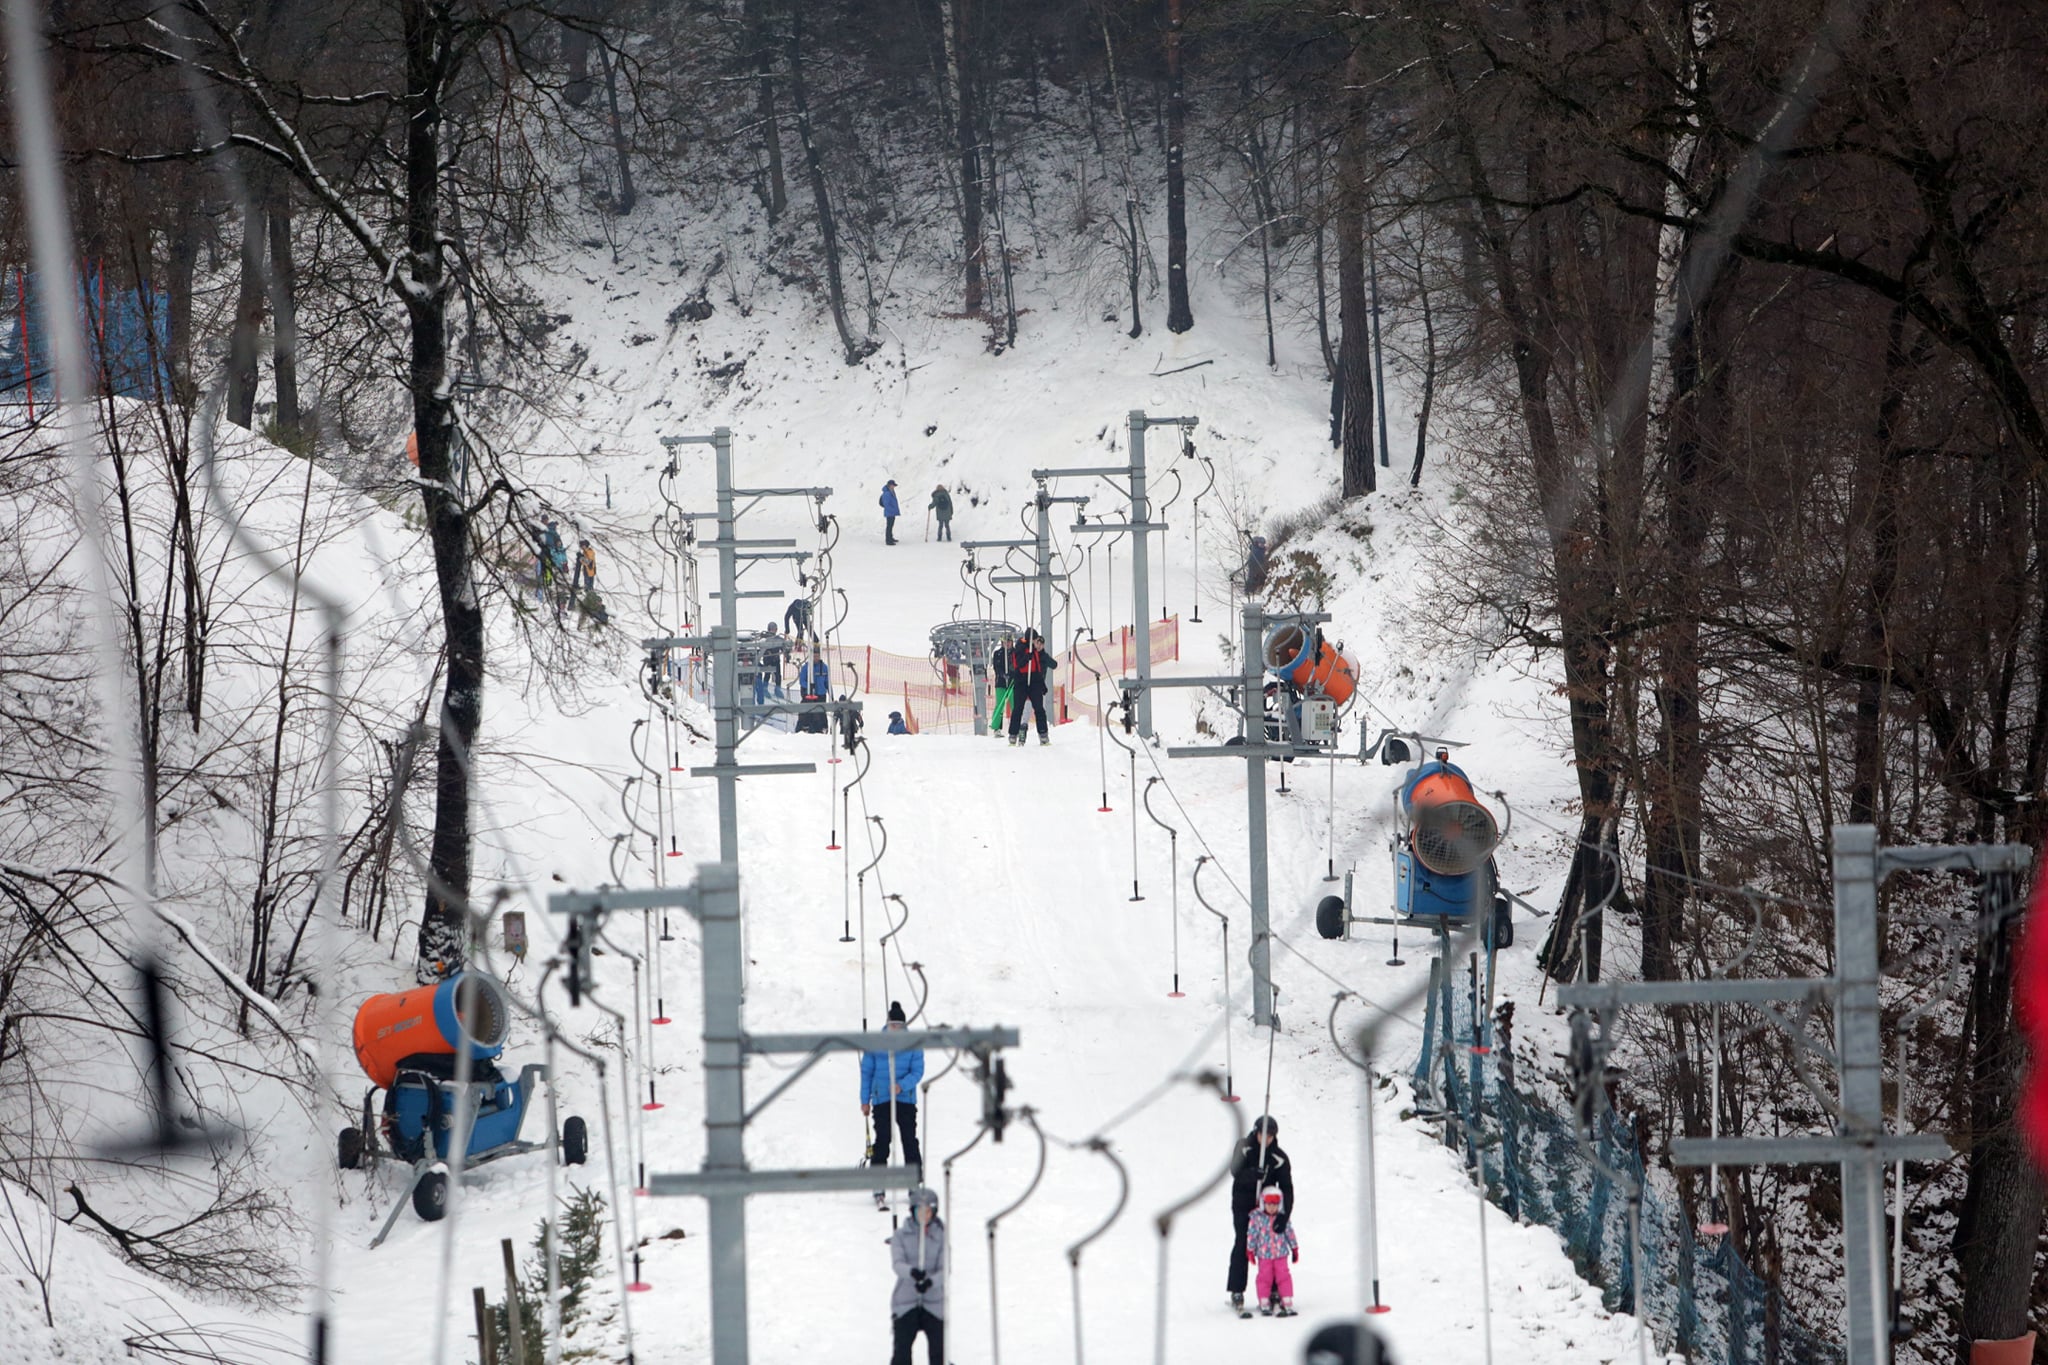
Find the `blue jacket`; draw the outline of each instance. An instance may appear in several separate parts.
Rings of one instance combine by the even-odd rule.
[[[861,1061],[861,1103],[883,1107],[890,1103],[888,1052],[864,1052]],[[915,1105],[918,1101],[917,1087],[924,1074],[924,1057],[922,1049],[911,1049],[896,1053],[895,1080],[898,1090],[894,1100],[900,1105]]]
[[[885,516],[895,517],[900,515],[900,505],[894,488],[885,486],[880,497],[880,506]]]

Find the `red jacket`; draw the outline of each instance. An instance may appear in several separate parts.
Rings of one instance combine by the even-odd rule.
[[[2035,890],[2030,909],[2021,922],[2014,971],[2014,1002],[2019,1026],[2028,1040],[2031,1055],[2019,1102],[2019,1120],[2038,1165],[2048,1172],[2048,870],[2037,869]]]

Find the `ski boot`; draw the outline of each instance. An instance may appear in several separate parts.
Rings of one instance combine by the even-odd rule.
[[[886,1194],[882,1191],[875,1191],[873,1194],[874,1203],[878,1211],[888,1211],[888,1203]]]
[[[1239,1318],[1244,1319],[1251,1317],[1251,1309],[1245,1304],[1243,1293],[1231,1293],[1229,1297],[1231,1308]]]
[[[1291,1317],[1296,1315],[1296,1311],[1292,1305],[1291,1299],[1282,1299],[1275,1315],[1279,1317]]]
[[[1265,1316],[1269,1317],[1273,1316],[1275,1311],[1272,1301],[1261,1302],[1258,1310],[1261,1316]]]
[[[1050,742],[1049,735],[1041,734],[1039,740],[1041,746],[1049,746]]]

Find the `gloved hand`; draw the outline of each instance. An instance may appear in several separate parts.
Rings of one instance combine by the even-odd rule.
[[[1276,1236],[1284,1236],[1288,1226],[1288,1213],[1283,1211],[1273,1217],[1272,1224],[1273,1231]]]
[[[1257,1257],[1255,1252],[1248,1251],[1247,1256],[1248,1263],[1256,1265],[1257,1261]]]
[[[911,1279],[914,1286],[920,1294],[929,1291],[932,1282],[930,1275],[922,1270],[912,1271]]]
[[[1291,1253],[1291,1262],[1298,1265],[1299,1259],[1299,1251],[1296,1247]]]

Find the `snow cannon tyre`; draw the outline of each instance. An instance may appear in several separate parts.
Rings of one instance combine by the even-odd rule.
[[[1487,946],[1496,949],[1511,947],[1514,942],[1514,932],[1511,902],[1503,896],[1494,900],[1487,938]]]
[[[561,1140],[562,1161],[568,1165],[584,1165],[588,1156],[588,1134],[586,1121],[581,1116],[573,1116],[565,1120]]]
[[[412,1195],[412,1203],[418,1217],[424,1222],[437,1222],[445,1216],[448,1196],[448,1177],[445,1171],[437,1170],[424,1174],[415,1186]]]
[[[361,1166],[364,1151],[363,1132],[355,1126],[340,1130],[337,1140],[337,1162],[340,1169],[355,1170]]]
[[[1342,897],[1329,894],[1320,900],[1315,912],[1316,929],[1323,939],[1337,939],[1342,937],[1345,928],[1346,904]]]

